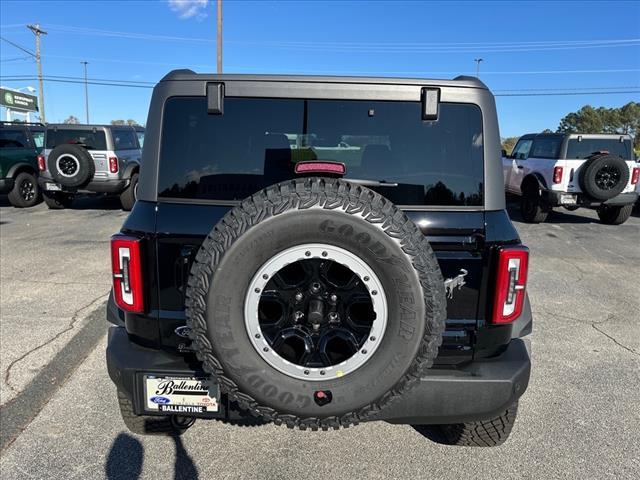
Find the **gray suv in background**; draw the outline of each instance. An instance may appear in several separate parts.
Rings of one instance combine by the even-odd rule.
[[[40,173],[39,182],[43,192],[44,199],[49,208],[57,209],[69,207],[76,194],[90,192],[113,194],[119,194],[123,210],[131,210],[136,200],[137,183],[140,165],[144,128],[138,126],[57,124],[49,124],[45,132],[45,147],[38,160]]]

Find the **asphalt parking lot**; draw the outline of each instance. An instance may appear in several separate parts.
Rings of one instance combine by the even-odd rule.
[[[71,211],[48,211],[43,204],[28,210],[14,209],[0,198],[1,305],[0,365],[2,372],[0,422],[16,431],[0,455],[0,478],[110,479],[161,478],[359,478],[596,478],[640,478],[640,293],[640,213],[621,226],[601,225],[593,211],[557,212],[543,225],[523,224],[515,208],[511,212],[514,223],[531,252],[529,291],[535,317],[533,344],[534,367],[529,389],[521,401],[518,420],[508,443],[495,449],[465,449],[435,446],[410,427],[376,423],[334,432],[299,432],[272,425],[244,429],[201,420],[180,438],[140,437],[127,432],[118,413],[114,387],[107,376],[104,358],[106,324],[102,307],[110,286],[108,236],[120,227],[126,215],[114,200],[84,199]],[[6,415],[7,406],[19,404],[32,411],[29,424],[17,429]],[[94,324],[100,329],[97,335],[86,334]]]

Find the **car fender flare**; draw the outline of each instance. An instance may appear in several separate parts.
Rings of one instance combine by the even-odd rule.
[[[39,170],[35,166],[26,162],[20,162],[13,165],[8,171],[6,176],[13,178],[19,173],[23,171],[27,171],[32,174],[37,176]]]
[[[546,182],[544,178],[541,174],[535,172],[531,173],[524,177],[520,187],[522,192],[525,184],[535,179],[541,191],[545,191],[549,189],[548,188]]]
[[[137,161],[133,161],[126,164],[123,174],[123,178],[126,179],[130,179],[133,174],[134,173],[140,169],[140,165]]]

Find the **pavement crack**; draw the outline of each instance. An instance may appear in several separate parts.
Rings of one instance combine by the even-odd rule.
[[[98,303],[104,301],[104,297],[108,294],[103,293],[89,302],[88,304],[80,307],[72,313],[71,321],[67,327],[59,332],[48,340],[26,352],[16,359],[13,360],[8,366],[4,376],[4,382],[7,387],[14,392],[19,392],[9,383],[11,372],[13,367],[20,362],[33,353],[54,342],[64,334],[74,329],[77,322],[82,318],[87,316],[79,316],[80,312],[88,309]]]
[[[606,319],[599,322],[592,322],[591,324],[592,328],[612,341],[617,345],[622,348],[631,353],[637,356],[640,356],[640,353],[636,351],[636,350],[621,343],[614,337],[608,334],[604,331],[599,328],[598,326],[603,324],[616,317],[613,315],[609,315]]]

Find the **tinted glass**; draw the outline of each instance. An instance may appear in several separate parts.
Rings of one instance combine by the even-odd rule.
[[[76,130],[68,129],[61,129],[57,130],[53,129],[49,129],[46,133],[46,148],[51,149],[58,145],[67,144],[80,144],[85,145],[88,150],[106,150],[106,140],[104,131],[100,130],[92,130],[80,129]]]
[[[421,106],[419,102],[398,102],[225,98],[224,115],[208,115],[205,97],[177,97],[167,100],[164,117],[158,192],[163,197],[226,200],[240,200],[262,188],[294,176],[295,162],[309,160],[330,160],[344,163],[347,168],[346,178],[388,182],[394,185],[375,187],[378,191],[397,204],[410,205],[481,205],[483,187],[483,145],[481,112],[477,106],[465,104],[441,104],[438,121],[432,122],[421,121]]]
[[[27,137],[22,129],[17,129],[13,130],[9,129],[0,129],[0,148],[26,148],[30,147]]]
[[[533,142],[529,138],[525,140],[520,140],[517,144],[512,153],[512,158],[521,160],[525,159],[529,156],[529,152]]]
[[[559,158],[560,150],[563,138],[562,136],[547,136],[543,137],[539,137],[534,139],[532,148],[529,157],[542,158],[550,158],[555,159]]]
[[[140,148],[143,148],[144,142],[145,132],[143,131],[136,131],[136,136],[137,134],[138,141]]]
[[[588,157],[595,152],[602,151],[607,151],[613,155],[617,155],[628,160],[632,160],[632,147],[630,139],[622,142],[617,138],[587,139],[583,138],[581,142],[576,139],[570,139],[568,143],[566,159],[583,159]]]
[[[36,131],[37,130],[31,130],[31,133],[34,141],[35,147],[39,149],[44,147],[44,131],[40,130]]]
[[[115,150],[130,150],[138,148],[137,140],[137,136],[133,130],[112,130],[112,136]]]

